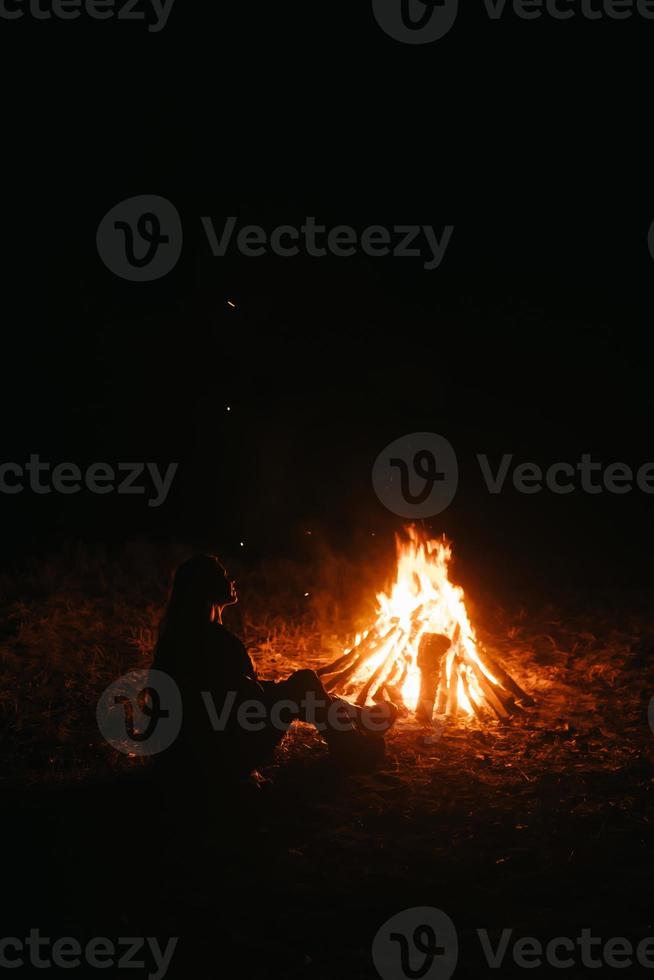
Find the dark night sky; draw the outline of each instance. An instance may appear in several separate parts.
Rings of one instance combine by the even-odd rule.
[[[27,55],[58,83],[46,99],[43,83],[9,107],[7,124],[17,156],[5,197],[5,354],[3,459],[23,461],[32,451],[53,462],[141,459],[182,464],[166,506],[149,510],[139,498],[18,496],[0,499],[0,519],[7,560],[78,537],[114,541],[137,535],[191,539],[212,546],[255,540],[252,555],[285,553],[294,529],[311,521],[343,548],[363,527],[389,531],[398,524],[371,492],[370,469],[379,449],[401,434],[422,429],[444,433],[456,447],[462,472],[460,493],[434,526],[494,564],[596,583],[651,581],[654,496],[488,494],[481,484],[474,454],[512,452],[521,460],[577,462],[582,452],[635,466],[654,458],[650,375],[653,264],[646,235],[654,214],[651,192],[634,175],[638,155],[624,136],[644,125],[640,60],[650,48],[645,24],[491,22],[468,9],[451,35],[426,49],[393,44],[372,22],[369,10],[336,5],[314,12],[295,4],[250,16],[229,4],[213,15],[180,7],[161,35],[145,35],[125,24],[19,24],[3,53],[15,69]],[[428,272],[414,259],[211,256],[198,219],[204,214],[272,227],[314,216],[327,225],[454,224],[454,236],[441,268]],[[154,284],[118,281],[100,262],[94,245],[98,221],[116,202],[137,193],[160,193],[174,202],[182,216],[186,244],[175,272]]]

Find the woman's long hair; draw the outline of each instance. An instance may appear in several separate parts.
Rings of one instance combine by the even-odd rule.
[[[225,568],[215,555],[202,555],[191,558],[180,565],[176,571],[166,612],[161,620],[153,667],[175,674],[183,670],[198,654],[203,642],[213,605],[228,602],[230,590]]]

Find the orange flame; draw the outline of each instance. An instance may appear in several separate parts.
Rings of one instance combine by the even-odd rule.
[[[451,545],[445,540],[425,539],[413,525],[406,528],[408,539],[404,541],[397,535],[397,572],[390,591],[377,593],[377,618],[371,628],[355,638],[354,648],[373,632],[382,639],[373,656],[367,659],[349,679],[349,689],[361,688],[376,674],[375,687],[400,680],[402,700],[409,709],[415,710],[420,690],[421,676],[417,661],[420,639],[427,633],[446,634],[453,642],[446,655],[445,670],[448,692],[455,692],[458,710],[469,716],[474,714],[473,704],[483,706],[485,699],[473,663],[493,685],[498,683],[478,654],[478,642],[465,605],[463,589],[449,581],[448,566],[452,556]]]

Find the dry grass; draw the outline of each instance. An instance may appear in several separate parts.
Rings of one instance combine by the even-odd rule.
[[[165,604],[169,572],[186,553],[184,547],[155,547],[133,544],[114,557],[77,549],[3,583],[5,599],[0,634],[0,703],[5,780],[69,779],[112,772],[143,763],[126,759],[101,740],[95,721],[95,705],[106,685],[129,669],[148,666],[156,640],[157,625]],[[654,635],[654,625],[641,615],[568,612],[552,610],[494,610],[482,610],[482,639],[495,649],[517,681],[537,698],[537,707],[507,726],[449,723],[436,743],[425,741],[426,731],[412,721],[402,722],[388,739],[391,768],[418,782],[429,778],[439,764],[476,772],[484,782],[516,771],[518,779],[529,781],[543,773],[578,768],[618,768],[641,756],[651,758],[652,737],[647,722],[647,705],[654,688],[654,676],[645,656]],[[301,584],[303,569],[289,566],[283,569],[259,568],[243,581],[244,598],[230,625],[242,635],[263,677],[278,679],[301,667],[315,667],[337,655],[349,639],[348,632],[362,625],[330,599],[327,585],[306,603]],[[316,734],[305,725],[297,725],[279,748],[279,762],[325,751]],[[283,581],[286,592],[273,588]]]
[[[192,833],[169,832],[144,781],[93,780],[142,765],[115,752],[99,737],[94,716],[97,697],[108,682],[131,667],[149,663],[169,569],[176,563],[177,551],[137,551],[131,555],[68,557],[5,583],[1,649],[4,780],[42,784],[20,798],[13,835],[20,866],[12,880],[25,883],[30,924],[36,922],[34,881],[53,884],[55,921],[63,908],[67,925],[47,934],[75,934],[68,922],[84,923],[87,935],[182,935],[179,976],[199,976],[217,949],[231,950],[240,969],[253,964],[252,977],[374,977],[369,944],[381,923],[401,909],[427,904],[445,909],[456,922],[463,950],[469,951],[478,925],[546,939],[591,925],[595,934],[641,937],[649,934],[654,742],[646,711],[654,685],[651,657],[654,618],[647,607],[635,612],[597,602],[594,607],[474,609],[473,618],[484,642],[495,648],[517,681],[538,699],[535,707],[506,726],[449,723],[435,743],[425,741],[426,730],[411,720],[397,726],[388,739],[388,758],[381,772],[345,777],[327,763],[325,746],[310,727],[296,724],[284,740],[259,792],[243,806],[233,801],[240,838],[210,826],[211,839],[198,835],[195,809],[187,814]],[[247,642],[262,676],[273,678],[332,659],[361,621],[325,596],[315,605],[305,602],[298,570],[244,576],[242,604],[231,625]],[[144,908],[125,897],[124,876],[96,876],[110,854],[132,855],[145,827],[156,836],[159,860],[146,866],[156,876]],[[482,977],[486,968],[474,959],[456,975]],[[274,581],[284,581],[286,593],[275,592]],[[30,872],[25,874],[25,855],[33,855]]]

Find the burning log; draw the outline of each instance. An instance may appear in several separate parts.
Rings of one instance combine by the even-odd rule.
[[[318,669],[316,672],[319,676],[329,675],[337,672],[345,668],[355,661],[358,655],[356,646],[350,650],[333,662]]]
[[[436,713],[441,715],[445,713],[447,705],[447,657],[442,657],[438,691],[438,698],[436,706]]]
[[[394,651],[391,649],[386,657],[373,673],[361,690],[356,700],[356,704],[360,706],[364,706],[368,697],[371,692],[374,700],[378,689],[382,687],[386,676],[389,675],[394,665],[393,660]]]
[[[509,690],[524,707],[530,707],[534,705],[534,699],[525,692],[499,663],[484,650],[484,661],[487,665],[491,673],[500,680],[503,686]]]
[[[371,637],[367,637],[361,644],[354,648],[354,659],[342,670],[336,673],[325,684],[325,688],[329,691],[342,686],[367,662],[380,650],[397,629],[394,625],[385,636],[381,637],[376,633]]]
[[[420,642],[417,663],[421,673],[421,685],[415,714],[419,721],[430,722],[433,716],[435,703],[439,684],[441,662],[451,645],[451,639],[445,635],[436,633],[425,633]]]
[[[477,681],[488,703],[500,720],[505,721],[509,718],[509,709],[494,686],[488,679],[477,663],[473,660],[469,659]]]
[[[469,682],[464,670],[461,674],[463,689],[467,699],[473,710],[477,719],[483,722],[484,718],[483,712],[477,704],[471,692]]]
[[[448,690],[448,694],[446,710],[446,714],[452,717],[456,717],[458,712],[458,672],[455,667],[455,663],[453,661],[451,666]]]
[[[329,690],[354,696],[359,705],[388,698],[401,710],[413,710],[420,721],[431,721],[434,714],[483,719],[490,712],[503,722],[534,702],[500,664],[479,645],[468,616],[462,588],[452,584],[447,574],[452,551],[446,541],[428,540],[413,527],[409,527],[408,542],[397,541],[398,559],[396,579],[390,593],[379,593],[377,619],[362,639],[335,661],[321,668],[318,673],[329,678],[324,685]]]
[[[402,696],[402,689],[408,673],[408,663],[403,659],[396,661],[396,667],[375,697],[375,699],[383,699],[384,695],[394,704],[402,716],[406,716],[409,713]],[[399,672],[399,678],[395,677]]]
[[[381,638],[378,630],[374,629],[368,632],[353,648],[331,663],[322,667],[317,670],[318,676],[333,674],[341,671],[360,658],[364,652]]]
[[[401,687],[402,680],[402,676],[406,667],[406,664],[403,657],[395,657],[393,663],[391,670],[384,682],[384,686],[394,686],[399,682]]]
[[[403,700],[400,688],[396,686],[385,684],[375,697],[378,701],[389,700],[397,709],[400,716],[408,716],[409,711]]]

